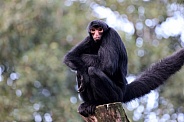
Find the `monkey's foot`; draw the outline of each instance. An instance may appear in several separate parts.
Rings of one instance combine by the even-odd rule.
[[[94,105],[87,103],[83,103],[79,106],[78,111],[82,116],[87,117],[91,115],[94,115],[95,111],[96,105]]]

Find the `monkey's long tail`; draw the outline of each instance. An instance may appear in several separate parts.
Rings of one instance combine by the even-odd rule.
[[[180,70],[184,63],[184,49],[181,49],[181,50],[163,59],[159,62],[156,63],[149,68],[145,71],[137,78],[134,81],[127,85],[126,91],[124,96],[123,101],[124,103],[132,100],[136,98],[138,98],[148,93],[152,90],[156,89],[156,88],[164,83],[169,77],[175,73]]]

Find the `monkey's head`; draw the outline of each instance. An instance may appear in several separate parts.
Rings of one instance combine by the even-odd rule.
[[[101,20],[95,20],[91,22],[90,22],[88,26],[88,32],[91,37],[92,37],[95,42],[100,41],[103,35],[109,28],[109,27],[106,23]]]

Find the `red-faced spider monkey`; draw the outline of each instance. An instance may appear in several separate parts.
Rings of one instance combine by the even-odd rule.
[[[110,103],[115,102],[121,102],[125,103],[149,93],[150,91],[155,89],[159,86],[163,84],[170,76],[179,70],[183,66],[184,62],[184,49],[182,49],[176,53],[154,64],[149,68],[145,71],[137,78],[132,83],[128,84],[126,79],[127,71],[127,60],[128,62],[127,53],[125,47],[120,37],[116,31],[101,20],[95,20],[90,23],[88,27],[88,31],[89,35],[81,42],[73,48],[65,55],[64,59],[64,63],[73,70],[77,71],[78,90],[84,102],[79,106],[78,110],[80,114],[86,117],[94,114],[95,109],[97,105]]]

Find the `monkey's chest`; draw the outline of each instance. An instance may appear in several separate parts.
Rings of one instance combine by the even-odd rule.
[[[99,55],[98,54],[100,46],[94,46],[89,50],[89,54]]]

